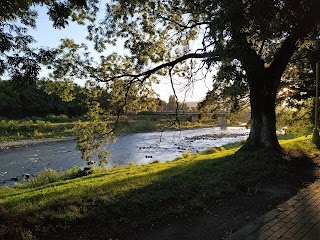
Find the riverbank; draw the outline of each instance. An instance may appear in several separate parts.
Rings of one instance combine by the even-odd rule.
[[[105,147],[109,150],[111,155],[108,158],[108,163],[106,167],[111,168],[115,166],[123,166],[131,163],[138,164],[146,164],[156,160],[162,162],[174,159],[181,156],[182,153],[187,150],[193,153],[205,150],[209,147],[218,147],[228,143],[240,141],[248,134],[248,130],[244,128],[237,128],[231,127],[223,129],[219,128],[201,128],[185,130],[160,132],[136,133],[132,133],[118,134],[116,143],[110,143]],[[0,185],[5,184],[13,184],[17,182],[11,179],[18,179],[18,181],[23,181],[25,175],[33,175],[46,169],[50,168],[56,170],[61,170],[70,168],[76,165],[83,167],[87,164],[81,157],[81,153],[76,148],[76,140],[45,143],[45,138],[40,141],[17,142],[24,144],[34,144],[33,146],[21,147],[4,151],[0,151]],[[93,160],[97,162],[95,156]]]
[[[138,116],[138,118],[130,120],[126,122],[120,123],[119,128],[119,132],[132,133],[137,133],[157,131],[180,130],[199,128],[212,127],[217,126],[217,122],[210,120],[205,120],[196,122],[184,121],[179,120],[179,122],[174,119],[170,119],[157,116]]]
[[[35,145],[39,144],[43,144],[55,142],[59,142],[66,141],[74,140],[77,138],[74,136],[67,137],[63,137],[55,136],[57,137],[39,138],[34,138],[17,140],[1,141],[0,142],[0,151],[2,151],[13,148],[23,147]],[[245,136],[245,134],[236,134],[232,133],[234,134],[225,134],[207,135],[195,137],[190,138],[190,140],[194,140],[202,138],[219,138],[228,137]],[[194,129],[199,129],[209,127],[206,125],[202,125],[204,126],[190,127],[178,129],[176,128],[169,128],[165,130],[167,131],[185,130]],[[126,132],[123,132],[123,134],[138,133],[143,133],[141,132],[130,131]],[[150,132],[155,131],[154,129]]]
[[[57,138],[59,137],[55,137],[53,138],[47,138],[29,139],[19,140],[13,141],[15,140],[10,141],[0,142],[0,151],[6,150],[8,149],[22,147],[40,144],[45,144],[55,142],[68,141],[77,139],[74,137],[63,137]]]
[[[51,137],[37,137],[39,138],[32,137],[23,139],[15,140],[11,138],[5,141],[0,141],[0,152],[8,149],[28,146],[40,144],[44,144],[48,143],[66,141],[74,140],[77,138],[74,136],[69,136],[65,137],[60,135],[58,135]],[[203,124],[199,124],[187,125],[186,124],[179,128],[175,127],[166,128],[162,127],[155,127],[143,129],[137,130],[136,127],[128,127],[127,131],[118,132],[118,134],[122,134],[143,133],[154,132],[158,130],[164,131],[171,131],[197,129],[212,127],[210,123]],[[239,134],[234,134],[218,134],[214,136],[207,135],[205,136],[199,136],[196,138],[189,138],[193,140],[200,138],[216,137],[217,138],[228,137],[232,137],[239,136]]]
[[[188,153],[174,161],[163,163],[158,162],[137,166],[132,165],[104,170],[85,176],[67,180],[56,180],[51,183],[35,187],[24,185],[13,188],[5,186],[0,188],[0,236],[4,239],[116,239],[213,239],[222,239],[244,225],[258,217],[292,196],[302,187],[319,177],[319,172],[314,170],[319,166],[318,158],[320,151],[312,144],[309,136],[280,142],[286,150],[286,155],[269,157],[262,153],[253,153],[237,152],[237,148],[230,146],[223,148],[213,148],[209,151],[192,155]]]
[[[7,149],[39,144],[72,140],[76,139],[74,130],[73,130],[75,123],[53,123],[41,121],[41,125],[28,122],[18,124],[16,121],[10,121],[14,123],[10,127],[11,131],[8,133],[8,126],[2,126],[2,136],[0,139],[0,151],[7,150]],[[193,129],[197,129],[209,127],[213,127],[214,121],[192,122],[171,123],[171,121],[161,119],[145,118],[140,118],[140,119],[121,123],[116,130],[117,134],[145,133],[159,131],[171,131]]]
[[[54,123],[49,121],[39,120],[31,121],[33,120],[0,120],[0,143],[14,141],[31,142],[35,139],[42,139],[33,141],[35,142],[40,141],[43,139],[72,137],[76,135],[74,127],[79,122],[73,121]],[[180,121],[180,122],[160,116],[148,116],[139,115],[130,118],[126,118],[117,124],[115,131],[117,134],[126,133],[141,133],[157,131],[180,130],[209,127],[213,127],[216,123],[212,120],[208,120],[196,122]],[[116,123],[110,122],[111,128]]]

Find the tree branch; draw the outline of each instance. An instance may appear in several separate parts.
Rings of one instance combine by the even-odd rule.
[[[272,73],[276,74],[276,78],[280,78],[286,67],[290,59],[294,53],[296,48],[296,44],[300,37],[298,33],[292,33],[292,34],[288,36],[281,46],[277,51],[274,56],[274,58],[271,64],[267,69]]]
[[[258,55],[259,57],[261,54],[265,43],[265,39],[264,39],[261,45],[259,50]]]
[[[170,22],[175,24],[180,27],[184,29],[189,29],[199,26],[204,25],[208,25],[212,22],[203,21],[205,22],[195,22],[191,25],[188,25],[194,21],[192,21],[190,20],[186,25],[182,24],[167,17],[163,16],[159,14],[158,13],[158,17],[162,19]]]
[[[213,60],[211,61],[216,61],[220,60],[218,56],[214,56],[212,54],[214,53],[210,52],[207,52],[209,53],[192,53],[184,55],[172,61],[165,63],[162,64],[156,67],[144,72],[136,74],[124,74],[112,77],[106,80],[106,81],[110,81],[121,78],[126,77],[138,78],[144,76],[149,76],[154,73],[164,68],[168,67],[172,67],[181,62],[185,61],[189,59],[195,58],[199,59],[200,58],[209,58]]]
[[[299,40],[304,38],[309,31],[320,22],[320,14],[314,9],[316,8],[312,8],[309,12],[302,20],[293,30],[283,43],[281,47],[277,51],[271,64],[268,69],[278,75],[276,76],[280,78],[290,60],[296,49],[296,45]],[[313,6],[320,6],[319,2],[315,1]]]

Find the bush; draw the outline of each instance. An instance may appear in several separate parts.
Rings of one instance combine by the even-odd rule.
[[[191,156],[191,153],[189,149],[188,148],[183,152],[182,156],[183,158],[187,158]]]
[[[46,116],[45,119],[46,121],[55,122],[53,123],[63,122],[67,122],[71,121],[67,115],[63,114],[58,115],[50,114]]]
[[[73,166],[75,167],[61,171],[59,171],[51,169],[47,169],[37,174],[33,177],[32,177],[28,183],[29,184],[18,185],[16,186],[27,187],[35,187],[63,180],[71,179],[79,177],[86,175],[82,169],[78,166]]]
[[[314,113],[314,106],[313,101],[314,100],[310,99],[305,101],[300,105],[296,107],[292,107],[288,106],[283,108],[278,108],[277,111],[277,129],[279,130],[283,129],[285,125],[286,129],[285,133],[295,137],[306,135],[309,129],[310,131],[313,127]]]
[[[35,138],[42,137],[63,136],[67,136],[74,135],[73,126],[74,128],[74,123],[56,123],[54,124],[38,119],[34,121],[30,119],[26,119],[25,121],[19,120],[20,121],[11,120],[5,121],[7,120],[0,120],[0,141],[16,140],[35,137]]]
[[[201,154],[207,155],[208,154],[212,154],[217,152],[220,151],[220,148],[211,147],[213,148],[209,148],[201,152]]]
[[[59,175],[58,171],[51,169],[47,169],[37,174],[30,180],[29,184],[34,187],[42,185],[49,183],[55,182],[59,180]]]

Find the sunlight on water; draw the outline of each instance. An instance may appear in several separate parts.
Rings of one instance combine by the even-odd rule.
[[[109,143],[108,148],[112,154],[109,160],[108,167],[112,167],[115,165],[126,165],[132,161],[136,164],[146,164],[156,160],[165,161],[172,160],[180,155],[187,149],[194,153],[205,150],[209,147],[218,147],[230,143],[239,141],[247,137],[250,130],[243,127],[232,127],[224,128],[216,127],[214,128],[203,128],[175,131],[129,134],[125,134],[118,136],[118,141],[115,143]],[[59,170],[69,168],[75,165],[82,167],[86,166],[85,160],[81,160],[81,154],[74,149],[76,145],[75,141],[66,141],[64,142],[56,142],[48,144],[43,144],[17,148],[18,149],[11,149],[0,152],[0,184],[13,184],[12,178],[17,177],[21,180],[24,174],[33,174],[48,168]]]

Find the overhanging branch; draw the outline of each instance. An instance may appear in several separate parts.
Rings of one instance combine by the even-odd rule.
[[[215,56],[214,57],[212,52],[207,52],[209,53],[192,53],[184,55],[172,61],[164,63],[147,71],[135,74],[124,74],[112,77],[107,79],[106,81],[112,81],[118,79],[127,77],[134,78],[138,78],[144,76],[149,76],[154,73],[164,68],[169,67],[173,67],[179,63],[180,63],[189,59],[199,59],[208,58],[213,61],[218,61],[219,59],[219,57]]]

